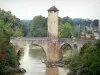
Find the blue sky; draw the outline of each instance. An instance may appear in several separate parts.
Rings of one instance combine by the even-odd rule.
[[[0,8],[1,8],[7,11],[11,11],[13,15],[14,15],[21,19],[33,19],[34,16],[38,15],[42,15],[46,17],[48,16],[48,11],[47,13],[48,8],[50,8],[53,4],[54,6],[54,1],[55,1],[55,6],[60,10],[59,12],[59,16],[61,17],[68,16],[74,18],[85,18],[96,19],[100,19],[100,0],[5,0],[0,0]]]

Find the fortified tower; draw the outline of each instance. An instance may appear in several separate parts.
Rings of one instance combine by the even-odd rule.
[[[52,7],[48,9],[48,35],[49,39],[48,48],[48,62],[54,62],[59,61],[59,55],[58,44],[59,46],[58,41],[58,16],[59,10],[54,6],[52,6]]]
[[[52,6],[52,7],[48,9],[48,33],[50,38],[54,39],[58,38],[58,14],[59,10],[54,6]]]

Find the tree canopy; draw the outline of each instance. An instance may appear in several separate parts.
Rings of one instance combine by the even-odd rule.
[[[39,37],[43,37],[47,36],[47,18],[44,17],[40,15],[41,16],[36,16],[33,18],[34,19],[30,21],[29,34],[29,36]]]
[[[17,19],[13,16],[12,15],[9,11],[7,12],[3,10],[0,9],[0,75],[9,75],[7,74],[6,74],[6,70],[5,70],[7,66],[10,67],[8,66],[13,67],[15,67],[17,65],[17,61],[16,54],[14,47],[10,42],[10,37],[13,36],[14,32],[14,29],[16,25],[15,24],[15,19]]]
[[[12,15],[10,11],[5,11],[1,9],[0,10],[0,24],[6,29],[4,30],[8,31],[10,32],[8,33],[13,35],[11,36],[14,36],[18,27],[20,30],[20,32],[22,35],[17,34],[20,36],[23,36],[22,28],[23,24],[21,22],[19,18],[17,18],[13,15]],[[8,30],[9,29],[10,29],[10,31]]]
[[[100,40],[95,43],[90,43],[92,42],[87,43],[86,42],[80,50],[81,51],[75,54],[71,57],[67,59],[63,60],[63,62],[66,66],[67,65],[68,68],[73,72],[74,72],[74,75],[99,75],[100,73],[100,58],[99,60],[100,56]]]
[[[65,24],[60,25],[59,31],[60,29],[59,33],[59,36],[65,38],[71,37],[72,35],[72,25],[70,23],[66,22]]]

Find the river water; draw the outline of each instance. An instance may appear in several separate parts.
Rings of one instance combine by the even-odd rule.
[[[24,48],[26,49],[22,51],[20,61],[21,64],[20,67],[26,69],[26,73],[22,74],[16,74],[19,75],[67,75],[68,70],[63,68],[55,67],[57,68],[47,68],[45,64],[41,62],[46,59],[46,55],[44,51],[43,50],[38,48],[39,49],[30,49],[28,45]]]

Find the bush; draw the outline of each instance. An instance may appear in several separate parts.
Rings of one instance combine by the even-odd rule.
[[[16,66],[18,62],[16,57],[16,53],[14,48],[12,44],[9,43],[9,40],[11,39],[5,38],[3,39],[2,37],[2,41],[0,43],[0,75],[6,75],[6,71],[8,67],[16,67]],[[1,40],[1,39],[0,38],[0,40]],[[7,73],[7,75],[8,75],[8,74]]]
[[[81,75],[100,75],[100,41],[97,42],[93,44],[92,43],[88,43],[84,44],[82,48],[81,49],[80,53],[78,53],[73,56],[65,61],[66,62],[65,65],[67,65],[67,66],[70,70],[74,72],[75,75],[78,75],[76,74]]]
[[[15,50],[12,44],[8,44],[10,45],[6,45],[5,49],[4,47],[5,53],[5,54],[8,58],[8,61],[7,62],[10,66],[15,67],[17,63],[17,59],[16,56],[17,58]]]

